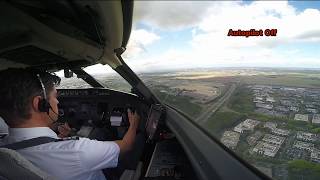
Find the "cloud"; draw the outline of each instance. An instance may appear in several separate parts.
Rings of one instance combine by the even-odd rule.
[[[297,12],[295,8],[289,5],[288,2],[282,1],[279,2],[272,1],[268,2],[254,2],[248,5],[238,4],[236,3],[223,5],[218,8],[223,9],[218,11],[217,7],[211,7],[208,11],[207,17],[203,19],[197,28],[199,33],[194,33],[191,43],[193,50],[193,54],[198,58],[197,62],[209,65],[219,65],[223,64],[227,66],[285,66],[299,66],[320,67],[320,59],[319,55],[314,54],[313,63],[309,60],[308,63],[303,63],[301,59],[306,59],[306,57],[296,55],[303,52],[299,50],[299,53],[282,55],[282,52],[276,51],[276,47],[285,47],[288,45],[315,42],[320,42],[320,23],[315,23],[320,17],[320,11],[315,9],[307,9],[300,13]],[[269,37],[265,36],[257,37],[232,37],[227,35],[229,29],[237,30],[240,29],[244,30],[257,29],[272,29],[276,28],[278,33],[276,37]],[[202,59],[211,59],[212,63],[199,61]],[[223,59],[223,62],[215,59]]]
[[[151,27],[155,27],[160,29],[169,30],[176,30],[193,26],[200,22],[209,7],[213,2],[207,2],[201,1],[203,2],[181,1],[135,1],[134,10],[134,18],[135,22],[142,22]]]
[[[158,29],[166,33],[174,33],[174,30],[179,30],[191,27],[191,41],[182,43],[189,43],[192,47],[187,51],[178,49],[169,49],[161,54],[145,56],[142,57],[143,48],[148,49],[148,46],[160,38],[155,40],[136,51],[140,53],[128,62],[134,70],[145,71],[149,71],[161,69],[199,67],[242,66],[281,67],[320,67],[320,57],[319,53],[307,54],[301,43],[320,43],[320,23],[316,23],[320,17],[320,11],[316,9],[306,9],[303,11],[298,11],[286,1],[267,1],[262,2],[258,1],[247,4],[237,1],[215,2],[205,1],[207,2],[174,2],[170,1],[162,2],[137,1],[136,4],[135,20],[139,23],[145,24],[153,30]],[[239,30],[262,29],[277,29],[277,37],[272,37],[263,36],[259,37],[228,37],[227,34],[229,29]],[[299,45],[303,49],[290,48],[290,45]],[[280,46],[284,51],[277,50]],[[131,34],[134,36],[135,32]]]
[[[320,42],[320,30],[310,30],[312,31],[305,32],[301,34],[296,36],[297,39],[301,39],[307,41],[315,41]]]
[[[131,31],[131,36],[128,43],[127,48],[123,56],[126,58],[133,58],[137,56],[138,56],[145,51],[146,51],[146,49],[145,47],[151,44],[160,39],[160,36],[156,34],[143,29],[135,29]]]
[[[315,23],[320,17],[320,11],[315,9],[307,9],[299,14],[295,8],[290,5],[285,1],[276,1],[262,2],[258,1],[247,5],[236,4],[219,6],[224,11],[219,11],[214,7],[210,8],[207,13],[208,13],[207,18],[203,18],[203,20],[198,27],[203,33],[193,37],[194,39],[195,46],[199,46],[199,44],[203,44],[202,38],[207,42],[214,40],[223,46],[230,47],[236,47],[240,46],[253,47],[259,46],[263,47],[272,48],[278,45],[283,45],[284,43],[316,41],[320,41],[319,35],[320,29],[320,23]],[[274,38],[270,37],[251,37],[247,38],[237,37],[225,37],[229,29],[238,30],[263,29],[261,30],[270,29],[277,29],[277,37]]]

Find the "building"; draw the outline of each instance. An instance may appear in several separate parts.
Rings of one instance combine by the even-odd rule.
[[[259,103],[257,103],[255,104],[257,108],[262,108],[271,110],[273,107],[273,105],[269,104]]]
[[[312,123],[316,124],[320,124],[320,114],[314,114],[313,116]]]
[[[246,138],[248,144],[251,146],[255,145],[258,140],[263,136],[263,133],[260,131],[255,131],[255,133]]]
[[[284,112],[288,112],[289,110],[289,109],[283,106],[279,106],[275,107],[275,110]]]
[[[319,150],[315,148],[311,151],[311,153],[310,157],[311,161],[315,162],[320,163],[320,150]]]
[[[259,121],[250,119],[246,119],[246,120],[242,122],[235,127],[234,126],[234,131],[240,133],[244,133],[244,131],[253,131],[253,129],[261,122]]]
[[[236,132],[230,131],[225,131],[221,139],[221,142],[226,146],[231,149],[235,149],[239,141],[240,134]]]
[[[304,88],[298,88],[296,89],[298,93],[303,93],[307,90]]]
[[[303,121],[308,122],[308,114],[295,114],[294,120],[299,121]]]
[[[280,100],[280,104],[286,106],[292,106],[293,103],[291,101],[287,100]]]
[[[258,96],[254,98],[256,99],[255,100],[263,102],[263,97]]]
[[[261,141],[253,148],[253,152],[257,152],[256,153],[271,157],[275,157],[276,154],[280,148],[280,146],[272,144],[265,142]]]
[[[315,108],[315,105],[311,103],[306,103],[305,106],[307,108]]]
[[[274,103],[275,101],[276,100],[272,97],[267,97],[266,100],[267,102]]]
[[[314,149],[314,144],[301,141],[295,141],[293,147],[304,150],[308,151],[312,151],[313,147]]]
[[[294,106],[290,106],[290,110],[294,112],[298,112],[299,111],[299,107]]]
[[[273,122],[267,122],[264,124],[264,128],[268,128],[272,130],[276,128],[277,126],[277,124]]]
[[[279,145],[280,147],[283,142],[284,142],[285,138],[286,137],[276,136],[271,134],[267,134],[263,137],[262,141],[272,144]]]
[[[275,128],[273,130],[272,128],[272,133],[278,135],[284,136],[288,136],[290,132],[291,131],[283,129]]]
[[[315,134],[306,132],[298,131],[297,133],[297,137],[295,137],[299,140],[305,141],[309,141],[313,142],[316,141],[317,137],[317,135]]]
[[[287,91],[291,91],[295,92],[296,90],[296,88],[284,87],[283,86],[282,90]]]
[[[260,100],[254,99],[253,101],[254,103],[258,103],[263,104],[265,102]]]
[[[307,112],[315,114],[319,112],[315,109],[313,108],[306,108],[306,110]]]

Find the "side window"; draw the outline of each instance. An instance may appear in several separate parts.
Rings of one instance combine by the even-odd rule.
[[[107,65],[96,64],[98,65],[94,65],[84,68],[84,70],[94,78],[100,82],[104,87],[122,91],[126,92],[130,92],[131,88],[130,84],[111,68]],[[57,88],[91,88],[91,86],[82,79],[81,78],[77,78],[77,76],[75,73],[72,78],[67,78],[63,77],[63,71],[57,72],[57,73],[61,78],[61,82],[59,87]]]
[[[61,73],[56,73],[61,77],[61,81],[59,86],[58,87],[58,88],[65,89],[75,89],[88,88],[92,87],[83,80],[84,79],[78,78],[74,73],[73,77],[69,78],[67,78],[63,77],[63,71],[61,76]]]
[[[127,92],[131,92],[131,85],[122,77],[115,71],[110,67],[111,66],[98,64],[96,65],[95,65],[85,68],[85,71],[90,74],[96,79],[104,85],[105,87],[121,91]]]

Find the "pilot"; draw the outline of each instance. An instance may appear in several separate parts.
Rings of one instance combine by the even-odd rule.
[[[38,137],[49,137],[59,139],[56,133],[50,127],[58,120],[58,104],[56,87],[60,82],[60,78],[47,72],[41,71],[30,70],[19,68],[11,68],[6,70],[0,71],[0,92],[1,96],[0,105],[0,115],[9,126],[9,135],[3,140],[7,144],[14,143]],[[140,118],[139,115],[128,110],[129,128],[122,140],[114,141],[103,141],[91,140],[87,138],[80,138],[77,140],[69,140],[47,143],[18,150],[17,151],[39,168],[59,179],[75,179],[79,180],[83,179],[106,179],[101,169],[116,167],[118,163],[119,154],[124,153],[131,149],[135,140],[136,132]]]

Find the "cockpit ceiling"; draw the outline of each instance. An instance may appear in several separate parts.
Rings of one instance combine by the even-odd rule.
[[[91,65],[97,63],[108,64],[112,67],[115,68],[121,64],[114,51],[114,50],[125,46],[130,34],[132,13],[129,17],[122,1],[70,1],[64,0],[56,1],[44,0],[34,1],[5,1],[0,2],[0,69],[4,69],[10,67],[21,67],[40,66],[60,67],[65,64],[77,64],[77,62],[81,62],[83,66]]]

